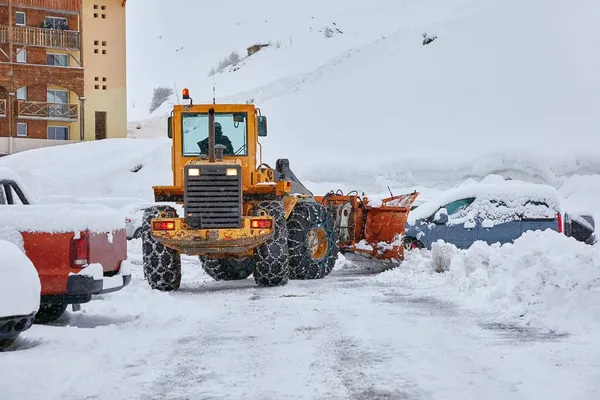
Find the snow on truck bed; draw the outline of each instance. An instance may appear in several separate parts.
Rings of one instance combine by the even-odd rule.
[[[0,317],[7,317],[28,315],[38,310],[40,302],[40,281],[36,270],[33,264],[21,250],[13,244],[0,239]]]
[[[54,205],[16,205],[0,206],[0,228],[12,228],[22,232],[42,232],[59,233],[87,231],[98,233],[108,233],[125,229],[125,222],[123,214],[101,205],[56,204]]]

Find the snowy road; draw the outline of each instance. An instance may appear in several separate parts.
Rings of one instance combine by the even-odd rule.
[[[488,316],[470,312],[418,290],[357,273],[338,271],[323,281],[293,282],[283,288],[263,289],[256,287],[251,279],[233,283],[217,283],[209,280],[189,258],[184,261],[184,282],[181,292],[169,294],[150,291],[138,275],[128,289],[84,306],[84,312],[68,315],[53,326],[34,326],[20,341],[18,351],[0,354],[0,378],[3,390],[1,399],[288,399],[566,399],[598,399],[600,391],[600,367],[599,346],[591,346],[588,337],[560,336],[498,324]],[[134,249],[131,258],[134,263],[140,262],[139,253]]]

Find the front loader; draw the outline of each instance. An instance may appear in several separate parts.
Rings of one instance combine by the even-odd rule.
[[[287,159],[277,160],[275,170],[263,162],[259,138],[267,136],[267,120],[253,104],[212,104],[194,105],[186,88],[182,96],[189,104],[175,106],[168,120],[168,135],[172,140],[172,160],[173,186],[153,186],[156,203],[176,203],[183,206],[182,214],[172,205],[156,205],[145,210],[142,231],[144,275],[152,288],[165,291],[178,290],[181,279],[181,254],[198,256],[204,271],[215,280],[241,280],[253,275],[256,283],[262,286],[277,286],[286,284],[289,279],[323,279],[333,270],[339,252],[360,254],[371,259],[398,262],[403,259],[403,238],[408,212],[418,193],[392,197],[374,205],[365,197],[331,192],[324,196],[314,196],[292,172]]]
[[[314,196],[302,185],[291,171],[287,159],[278,160],[275,169],[263,163],[259,137],[267,136],[267,120],[253,104],[212,104],[194,105],[186,88],[182,95],[190,104],[175,106],[168,121],[168,135],[172,140],[172,160],[173,186],[154,186],[155,201],[183,204],[183,213],[179,214],[173,205],[157,205],[146,209],[142,229],[144,275],[152,288],[165,291],[178,290],[181,278],[181,254],[198,256],[205,273],[217,280],[240,280],[253,275],[256,283],[262,286],[275,286],[287,284],[288,279],[322,279],[332,271],[338,254],[337,233],[333,216],[328,208],[315,200]]]

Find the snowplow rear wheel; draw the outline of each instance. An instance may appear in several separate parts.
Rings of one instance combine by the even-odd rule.
[[[240,261],[233,259],[209,259],[200,255],[200,260],[202,263],[202,268],[205,272],[208,275],[216,281],[227,281],[247,279],[253,272],[253,259],[250,257],[244,259]]]
[[[152,219],[160,217],[161,213],[166,212],[172,213],[176,216],[176,212],[172,207],[166,206],[154,206],[145,210],[142,226],[143,258],[143,262],[144,276],[152,288],[161,291],[171,291],[178,290],[180,286],[181,276],[181,258],[178,252],[163,245],[153,238],[151,232],[151,223]]]
[[[323,279],[333,270],[338,255],[337,234],[333,217],[330,211],[324,206],[318,203],[310,201],[298,202],[287,222],[289,234],[288,242],[290,255],[290,279]]]
[[[288,282],[289,276],[288,249],[288,231],[286,222],[285,213],[282,203],[278,201],[265,201],[260,203],[253,209],[251,214],[254,216],[268,215],[274,217],[275,232],[273,237],[255,250],[253,274],[256,283],[261,286],[279,286],[284,285]]]

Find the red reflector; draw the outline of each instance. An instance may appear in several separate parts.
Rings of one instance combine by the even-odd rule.
[[[82,236],[80,239],[71,239],[71,266],[74,268],[80,268],[84,267],[88,264],[89,252],[89,242],[87,236]]]
[[[264,229],[271,228],[272,226],[272,220],[268,219],[261,219],[257,220],[252,220],[251,223],[251,228],[256,229]]]
[[[558,233],[563,233],[563,222],[561,213],[560,212],[557,214],[558,226]]]
[[[153,223],[153,230],[160,230],[164,231],[171,230],[175,230],[175,223],[172,221],[157,221]]]

